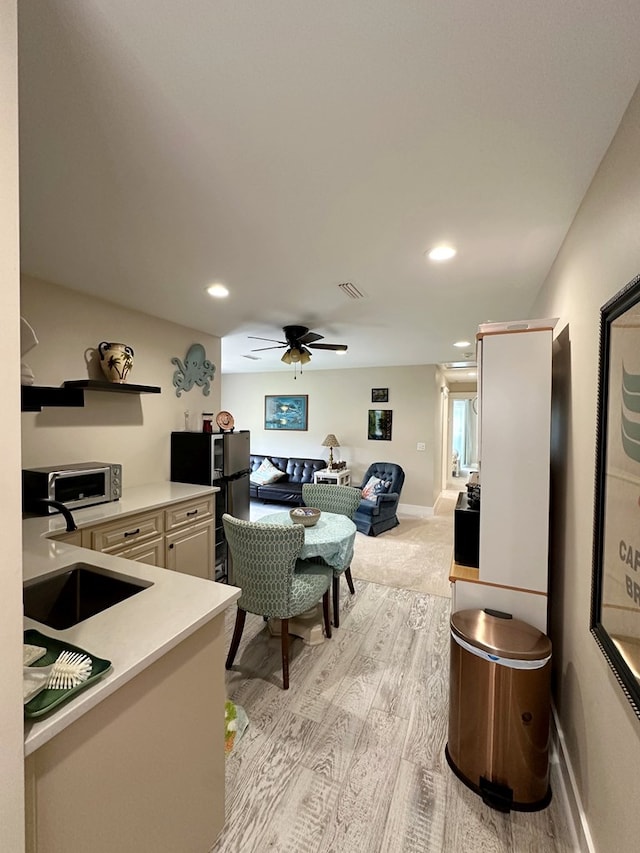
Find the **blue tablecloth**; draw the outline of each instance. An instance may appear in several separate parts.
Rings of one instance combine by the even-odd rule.
[[[329,565],[342,572],[350,565],[353,557],[356,528],[355,524],[346,516],[323,511],[319,521],[312,527],[305,527],[305,539],[300,558],[310,560],[320,557]],[[260,517],[259,521],[264,523],[290,525],[294,523],[291,519],[288,511],[280,511]]]

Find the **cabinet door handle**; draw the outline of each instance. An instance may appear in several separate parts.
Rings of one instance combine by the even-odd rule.
[[[123,537],[127,537],[135,535],[139,533],[140,533],[140,528],[136,528],[138,529],[129,532],[125,532]]]
[[[174,547],[174,543],[172,543],[169,545],[169,549],[173,549]]]
[[[186,512],[186,516],[188,516],[197,515],[198,511],[196,508],[195,510]]]

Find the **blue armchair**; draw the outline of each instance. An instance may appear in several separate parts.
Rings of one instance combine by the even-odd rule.
[[[375,536],[398,525],[397,510],[399,500],[405,477],[403,469],[395,463],[373,462],[365,474],[360,488],[364,490],[371,477],[379,478],[383,484],[388,483],[388,488],[380,491],[369,499],[362,499],[353,518],[354,523],[359,531],[365,534]]]

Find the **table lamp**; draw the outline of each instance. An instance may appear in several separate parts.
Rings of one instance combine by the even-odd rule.
[[[328,434],[322,443],[322,446],[329,447],[329,456],[328,467],[330,471],[333,467],[334,462],[333,459],[333,448],[340,446],[339,442],[334,434]]]

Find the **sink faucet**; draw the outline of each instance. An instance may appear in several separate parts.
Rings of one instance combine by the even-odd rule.
[[[39,503],[51,506],[59,510],[63,515],[67,523],[66,529],[68,533],[77,530],[77,526],[69,509],[62,503],[56,500],[42,498],[44,499],[40,499]]]

